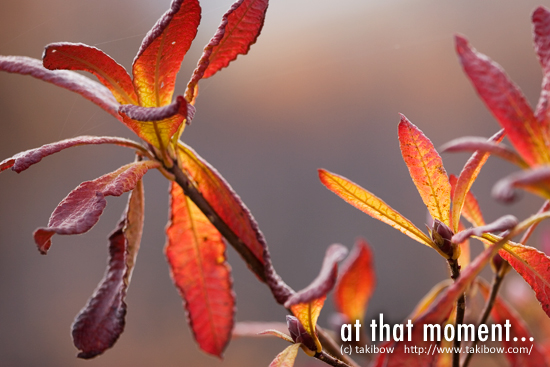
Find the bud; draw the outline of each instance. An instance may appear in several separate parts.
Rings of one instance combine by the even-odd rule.
[[[316,351],[317,347],[315,342],[313,338],[307,332],[303,326],[297,318],[293,316],[287,315],[286,318],[287,322],[287,326],[291,337],[295,343],[300,343],[312,351]]]
[[[455,258],[455,251],[458,251],[459,245],[453,244],[451,240],[454,234],[452,230],[446,225],[439,220],[435,218],[431,233],[432,239],[437,246],[438,246],[439,250],[450,258]]]

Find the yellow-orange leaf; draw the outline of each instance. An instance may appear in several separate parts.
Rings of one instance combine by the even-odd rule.
[[[415,240],[430,247],[435,246],[430,238],[407,219],[380,199],[365,189],[343,177],[329,172],[320,168],[319,173],[320,180],[327,188],[358,209],[383,222],[395,228]]]
[[[313,338],[315,342],[317,347],[317,351],[320,352],[322,348],[320,343],[315,332],[318,317],[325,302],[326,296],[320,298],[307,303],[302,303],[291,306],[290,308],[295,317],[299,320],[302,325],[309,335]]]
[[[420,194],[432,217],[439,220],[450,227],[451,187],[445,170],[441,158],[435,149],[431,141],[413,124],[408,120],[405,116],[401,115],[401,120],[398,127],[398,133],[402,155],[412,178]]]
[[[276,357],[271,363],[268,367],[292,367],[296,358],[300,346],[299,342],[286,348],[279,354]]]

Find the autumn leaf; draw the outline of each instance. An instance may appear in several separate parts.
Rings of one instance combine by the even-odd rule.
[[[512,367],[544,367],[548,366],[544,355],[539,343],[533,341],[532,335],[529,331],[526,324],[523,320],[520,315],[515,312],[501,297],[497,296],[491,311],[491,315],[495,324],[504,324],[508,321],[511,325],[509,334],[509,338],[503,338],[502,343],[506,350],[519,350],[519,348],[526,348],[530,351],[529,354],[515,353],[505,353],[505,357],[510,361]],[[478,285],[482,295],[486,299],[489,297],[490,291],[489,285],[485,282],[479,281]]]
[[[493,197],[497,199],[508,203],[514,201],[517,197],[515,190],[517,188],[521,188],[550,200],[550,166],[542,166],[516,172],[498,181],[494,186],[492,192]]]
[[[172,279],[184,299],[190,325],[196,340],[202,350],[213,355],[221,357],[224,350],[230,340],[234,321],[235,305],[230,269],[225,256],[225,244],[222,237],[208,219],[196,206],[192,201],[183,194],[183,190],[176,184],[172,182],[171,193],[171,215],[167,230],[168,241],[165,250],[166,256],[170,266]]]
[[[189,102],[194,103],[197,93],[197,87],[200,79],[211,77],[221,69],[227,67],[230,62],[236,59],[239,54],[247,54],[251,46],[255,43],[260,33],[264,23],[265,15],[268,5],[268,0],[237,0],[224,15],[218,29],[205,48],[191,79],[188,84],[185,96]]]
[[[51,237],[55,234],[68,235],[85,233],[96,224],[106,205],[106,196],[119,196],[135,187],[140,179],[149,169],[157,168],[161,165],[155,161],[143,161],[128,164],[115,171],[100,177],[92,181],[83,182],[64,199],[60,203],[52,214],[47,227],[37,229],[34,233],[34,239],[41,253],[46,254],[51,245]]]
[[[389,225],[417,241],[430,247],[435,246],[430,238],[407,219],[376,196],[353,182],[343,177],[319,168],[319,177],[322,183],[331,191],[358,209],[379,220]]]
[[[549,136],[550,130],[549,101],[550,97],[550,11],[543,6],[539,6],[533,13],[532,20],[534,27],[534,41],[535,49],[543,70],[543,79],[542,83],[541,94],[535,111],[535,115],[546,135]]]
[[[171,8],[162,16],[144,38],[133,64],[134,85],[139,101],[139,105],[145,107],[157,107],[164,106],[170,103],[174,89],[176,76],[179,70],[182,61],[196,35],[201,16],[200,6],[198,0],[174,0],[171,4]]]
[[[502,68],[487,57],[473,49],[464,37],[455,36],[456,49],[465,72],[473,84],[481,98],[500,124],[504,128],[509,139],[516,149],[530,166],[549,163],[550,159],[544,133],[531,108],[519,88],[511,81]]]
[[[401,120],[398,127],[398,133],[401,151],[403,158],[409,170],[411,177],[432,217],[438,219],[446,225],[450,227],[451,191],[451,187],[441,159],[430,140],[413,124],[408,120],[405,116],[401,115]]]
[[[75,346],[80,350],[79,358],[89,359],[101,354],[108,348],[112,347],[124,329],[127,306],[124,299],[129,285],[137,254],[139,249],[142,233],[144,208],[143,185],[140,179],[130,195],[128,205],[124,214],[116,229],[109,237],[109,257],[108,266],[104,277],[85,307],[81,310],[72,326],[72,334]]]
[[[468,228],[454,235],[452,239],[452,243],[460,243],[464,241],[473,236],[481,237],[484,233],[495,232],[500,232],[509,230],[513,228],[518,224],[518,220],[514,216],[510,215],[505,215],[490,223],[482,226]]]
[[[350,320],[363,320],[370,298],[374,291],[376,279],[375,278],[374,264],[372,251],[367,242],[363,239],[358,239],[351,253],[341,266],[341,270],[334,291],[334,301],[336,309]]]
[[[300,347],[300,344],[293,344],[286,348],[280,353],[276,357],[270,364],[269,367],[293,367],[298,351]]]
[[[17,154],[0,162],[0,172],[10,168],[15,172],[19,173],[27,169],[32,165],[40,162],[43,158],[71,147],[85,145],[108,144],[113,144],[127,147],[142,151],[145,149],[142,146],[133,141],[127,139],[115,137],[81,136],[63,140],[42,146],[38,148],[28,150]]]
[[[110,90],[113,95],[120,104],[137,104],[137,97],[130,77],[124,67],[119,64],[109,56],[102,51],[94,47],[79,43],[53,43],[46,46],[43,56],[43,66],[50,70],[76,70],[89,72],[96,76],[101,83]]]

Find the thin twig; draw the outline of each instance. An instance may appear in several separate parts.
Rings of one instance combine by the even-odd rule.
[[[315,354],[314,357],[334,367],[351,367],[351,366],[344,362],[332,356],[324,351]]]
[[[494,304],[497,295],[505,275],[506,275],[509,265],[507,262],[503,262],[502,266],[494,275],[491,287],[491,291],[489,296],[486,302],[481,316],[478,322],[478,326],[486,323]],[[462,365],[462,367],[467,367],[474,353],[471,352],[476,347],[478,340],[474,338],[471,345],[470,351],[466,356]]]
[[[341,354],[339,348],[337,344],[334,340],[324,329],[318,326],[316,328],[318,335],[320,341],[324,349],[330,354],[340,359],[346,363],[353,367],[360,367],[357,363],[346,354]]]
[[[465,297],[464,292],[458,299],[456,305],[455,330],[457,330],[459,324],[463,324],[466,304],[465,303]],[[461,342],[459,338],[455,338],[453,342],[453,350],[452,367],[460,367],[460,348]],[[460,274],[460,266],[457,260],[450,259],[448,260],[451,270],[451,278],[456,282]]]

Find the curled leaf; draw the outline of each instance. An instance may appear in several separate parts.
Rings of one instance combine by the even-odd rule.
[[[527,170],[516,172],[498,181],[493,187],[492,194],[496,199],[506,202],[513,202],[516,198],[515,188],[521,188],[546,198],[550,198],[550,166],[544,166],[542,167],[537,167]]]
[[[508,77],[501,66],[492,61],[486,56],[479,53],[471,47],[466,39],[456,35],[455,39],[457,52],[465,72],[475,87],[479,95],[500,124],[504,128],[509,139],[523,159],[530,165],[536,165],[550,162],[550,159],[543,132],[539,123],[521,91]]]
[[[190,199],[185,196],[182,189],[176,184],[172,182],[171,193],[171,215],[167,230],[168,241],[165,251],[171,270],[171,276],[184,301],[190,326],[197,342],[202,350],[213,355],[221,357],[224,350],[230,340],[234,321],[235,305],[230,269],[225,256],[225,244],[221,235],[205,216]]]
[[[144,203],[142,182],[140,179],[130,195],[128,205],[124,214],[116,229],[109,237],[109,258],[107,270],[103,279],[85,307],[79,313],[72,326],[72,334],[75,346],[80,350],[79,358],[89,359],[101,354],[108,348],[112,347],[124,329],[127,306],[124,300],[130,281],[141,239],[143,224]]]
[[[176,76],[184,57],[196,35],[201,16],[201,10],[198,0],[173,0],[170,8],[157,22],[144,38],[133,64],[134,85],[139,99],[139,104],[144,107],[161,107],[170,103],[174,89]]]
[[[121,121],[118,111],[119,104],[108,89],[99,83],[92,80],[73,71],[61,70],[52,71],[44,68],[41,60],[22,56],[0,56],[0,70],[25,75],[29,75],[41,80],[51,83],[79,94],[91,101]]]
[[[130,77],[124,68],[109,56],[102,51],[94,47],[79,43],[53,43],[46,46],[43,56],[43,63],[44,67],[50,70],[78,70],[90,72],[97,77],[100,82],[112,92],[116,99],[121,104],[137,104],[137,97]]]
[[[370,298],[374,292],[376,279],[375,278],[374,264],[372,251],[367,242],[363,239],[357,240],[353,249],[349,256],[341,266],[341,270],[334,291],[334,301],[336,309],[350,320],[363,320]]]
[[[182,96],[178,96],[174,102],[168,105],[161,107],[142,107],[134,105],[122,105],[119,109],[119,113],[125,115],[131,119],[143,122],[146,121],[158,121],[170,118],[176,115],[180,115],[182,119],[187,118],[187,103]]]
[[[319,168],[319,177],[322,183],[330,190],[350,204],[371,216],[395,228],[415,240],[430,247],[435,247],[431,239],[407,219],[380,199],[365,189],[351,181],[343,177]]]
[[[543,77],[541,93],[535,112],[535,115],[548,137],[550,126],[549,106],[550,96],[550,11],[543,6],[539,6],[533,13],[532,20],[534,27],[534,41],[535,49],[543,70]]]
[[[518,220],[514,216],[510,215],[505,215],[490,223],[486,225],[478,227],[474,227],[466,229],[460,232],[453,236],[452,242],[456,243],[460,243],[473,236],[481,236],[485,233],[490,232],[494,232],[505,231],[515,227],[518,223]]]
[[[59,204],[52,214],[48,223],[48,227],[37,229],[34,233],[34,239],[41,253],[46,254],[51,245],[51,238],[54,234],[67,235],[80,234],[86,232],[96,224],[106,205],[106,196],[119,196],[135,187],[144,174],[150,169],[159,167],[159,163],[154,161],[143,161],[128,164],[115,171],[100,177],[92,181],[83,182],[64,199]]]
[[[19,173],[27,169],[32,165],[40,162],[43,158],[68,148],[83,145],[106,144],[112,144],[134,148],[140,150],[145,149],[140,145],[132,140],[116,137],[106,137],[84,136],[77,137],[63,140],[53,143],[44,145],[38,148],[28,150],[17,154],[10,158],[3,160],[0,164],[0,172],[10,168],[15,172]]]
[[[398,131],[400,146],[403,158],[409,170],[411,177],[417,188],[423,201],[431,215],[434,219],[438,219],[446,225],[450,227],[451,191],[451,187],[445,170],[441,158],[435,149],[431,141],[413,124],[408,120],[405,116],[401,115],[401,120],[398,127]]]

